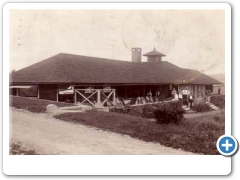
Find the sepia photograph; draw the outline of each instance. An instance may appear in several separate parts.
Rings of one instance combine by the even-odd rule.
[[[9,14],[9,117],[9,155],[16,155],[220,155],[216,145],[219,137],[225,134],[225,9],[220,9],[10,9]]]

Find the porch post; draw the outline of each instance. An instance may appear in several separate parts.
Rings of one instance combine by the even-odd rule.
[[[76,105],[77,100],[77,96],[75,88],[74,91],[74,101]]]
[[[143,89],[143,97],[147,96],[146,95],[146,86],[144,84]]]
[[[114,90],[113,95],[113,101],[114,107],[116,104],[116,100],[115,102],[116,94],[116,90]]]
[[[19,88],[16,88],[16,96],[19,96]]]
[[[100,94],[100,90],[97,90],[97,103],[100,104],[101,102]]]
[[[37,86],[38,94],[38,100],[40,98],[39,85]]]
[[[101,98],[101,92],[100,91],[102,90],[98,89],[97,92],[97,103],[94,105],[97,107],[102,107]]]
[[[125,97],[124,98],[126,99],[126,86],[124,86],[124,95]]]
[[[194,84],[194,97],[197,98],[196,88],[196,84]]]
[[[56,94],[57,98],[57,103],[59,100],[59,96],[58,98],[59,90],[57,88],[57,96]]]

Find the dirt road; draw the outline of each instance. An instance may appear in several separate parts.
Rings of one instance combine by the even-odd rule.
[[[53,154],[72,155],[70,154],[79,155],[95,154],[102,155],[121,155],[125,154],[129,155],[138,154],[172,155],[187,154],[194,154],[192,153],[183,151],[163,146],[159,144],[145,142],[140,140],[134,139],[128,136],[100,130],[82,125],[66,122],[52,118],[49,114],[37,114],[14,109],[10,109],[10,137],[12,141],[21,142],[25,146],[41,154]]]

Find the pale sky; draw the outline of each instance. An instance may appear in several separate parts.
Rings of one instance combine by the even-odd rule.
[[[18,70],[40,61],[46,59],[59,53],[65,53],[121,60],[131,61],[131,48],[136,47],[142,48],[143,55],[154,48],[167,56],[162,59],[168,61],[180,67],[195,69],[208,74],[225,73],[225,17],[224,10],[12,10],[10,13],[10,71],[14,69]],[[144,56],[141,61],[147,61]]]

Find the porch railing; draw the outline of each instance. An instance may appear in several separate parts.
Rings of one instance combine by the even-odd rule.
[[[95,107],[114,106],[116,105],[115,99],[116,97],[116,93],[115,89],[74,89],[74,100],[75,104],[80,104],[82,105],[87,104]]]

